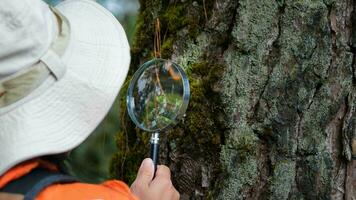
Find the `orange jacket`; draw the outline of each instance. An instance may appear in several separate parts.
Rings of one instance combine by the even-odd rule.
[[[68,183],[62,184],[60,183],[51,185],[46,188],[37,196],[36,200],[102,200],[139,200],[130,191],[129,187],[124,183],[120,181],[116,180],[111,180],[100,184],[74,183]],[[0,176],[0,189],[10,182],[23,176],[27,174],[32,170],[36,168],[41,167],[46,168],[50,170],[57,170],[56,166],[52,164],[45,161],[38,159],[28,161],[16,166],[5,173],[4,175]]]

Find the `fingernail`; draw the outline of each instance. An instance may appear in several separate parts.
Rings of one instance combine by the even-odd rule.
[[[146,168],[150,167],[152,170],[154,167],[154,166],[153,162],[151,158],[147,158],[145,159],[144,159],[142,163],[140,168]]]

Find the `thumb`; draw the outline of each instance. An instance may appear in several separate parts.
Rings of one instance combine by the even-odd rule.
[[[141,185],[147,185],[147,187],[152,180],[154,175],[154,166],[153,162],[151,158],[148,158],[144,159],[138,171],[137,177],[135,181]]]

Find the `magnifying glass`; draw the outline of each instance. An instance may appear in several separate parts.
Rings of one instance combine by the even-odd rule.
[[[150,141],[151,145],[151,149],[150,156],[154,162],[155,170],[156,171],[158,161],[159,149],[159,133],[173,126],[183,117],[188,105],[190,94],[189,81],[183,69],[178,65],[168,60],[156,58],[143,64],[135,73],[129,85],[127,96],[127,108],[130,117],[137,127],[145,131],[152,133]]]

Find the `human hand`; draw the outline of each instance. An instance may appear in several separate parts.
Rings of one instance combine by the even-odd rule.
[[[180,196],[178,192],[174,187],[171,180],[171,174],[170,170],[167,166],[161,165],[157,166],[156,177],[153,180],[154,170],[154,166],[151,158],[147,158],[143,160],[143,161],[140,167],[135,181],[131,186],[131,192],[135,195],[141,200],[178,200]]]

